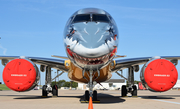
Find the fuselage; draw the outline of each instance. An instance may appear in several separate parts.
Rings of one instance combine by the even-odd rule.
[[[64,32],[64,44],[69,58],[74,65],[80,67],[78,68],[87,69],[100,69],[104,67],[110,63],[113,58],[115,53],[117,49],[119,36],[118,33],[117,27],[114,20],[113,19],[110,14],[103,10],[95,8],[87,8],[76,11],[71,17],[70,17],[66,25]]]

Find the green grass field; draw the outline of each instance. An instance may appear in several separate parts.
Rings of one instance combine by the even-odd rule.
[[[0,84],[0,90],[11,90],[4,84]]]

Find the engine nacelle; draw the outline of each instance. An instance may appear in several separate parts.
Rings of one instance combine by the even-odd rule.
[[[6,65],[3,71],[3,78],[4,82],[8,88],[10,88],[12,90],[20,92],[27,91],[28,91],[34,88],[38,83],[40,78],[40,74],[38,69],[36,65],[37,64],[35,64],[29,60],[25,59],[15,59],[13,60],[6,64]]]
[[[143,66],[140,74],[140,78],[142,82],[143,85],[151,91],[158,92],[162,92],[166,91],[170,89],[176,84],[178,77],[178,73],[176,68],[174,64],[169,61],[165,59],[154,59],[148,62]]]

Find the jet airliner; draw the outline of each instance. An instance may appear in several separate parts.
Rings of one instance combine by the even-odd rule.
[[[42,96],[46,96],[51,92],[54,96],[58,96],[58,89],[56,85],[51,87],[51,83],[53,79],[51,77],[51,69],[53,68],[62,71],[57,77],[64,73],[67,73],[69,78],[74,81],[86,83],[89,88],[85,93],[84,99],[88,101],[90,97],[94,100],[97,100],[97,91],[92,88],[97,84],[109,80],[111,77],[113,72],[124,78],[128,81],[128,87],[122,86],[121,91],[121,95],[126,96],[129,92],[133,96],[137,96],[137,88],[134,84],[134,72],[139,72],[139,65],[145,65],[141,68],[140,77],[143,85],[149,90],[155,92],[163,92],[168,90],[172,88],[176,83],[178,77],[178,73],[176,67],[180,56],[163,56],[147,57],[124,59],[119,59],[121,56],[116,55],[119,39],[118,29],[116,24],[112,16],[104,10],[95,8],[87,8],[76,11],[69,19],[65,27],[63,36],[64,44],[67,55],[67,57],[53,55],[51,56],[56,58],[27,57],[25,56],[0,56],[2,63],[5,67],[3,71],[3,79],[5,84],[11,89],[19,92],[28,91],[34,88],[38,83],[40,76],[39,70],[42,72],[46,72],[45,84],[42,89]],[[119,72],[124,69],[128,69],[128,78],[123,77]],[[40,64],[40,68],[37,67],[36,64]]]

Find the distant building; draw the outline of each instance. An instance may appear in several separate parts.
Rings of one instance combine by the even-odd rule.
[[[125,80],[123,79],[111,79],[108,81],[106,81],[99,84],[99,83],[96,84],[94,88],[96,90],[102,90],[104,89],[113,90],[119,89],[123,86],[121,85],[126,85]],[[87,84],[82,83],[78,83],[78,89],[83,90],[88,90]]]
[[[88,90],[87,85],[88,84],[82,83],[78,83],[78,88],[76,89],[83,90]]]

